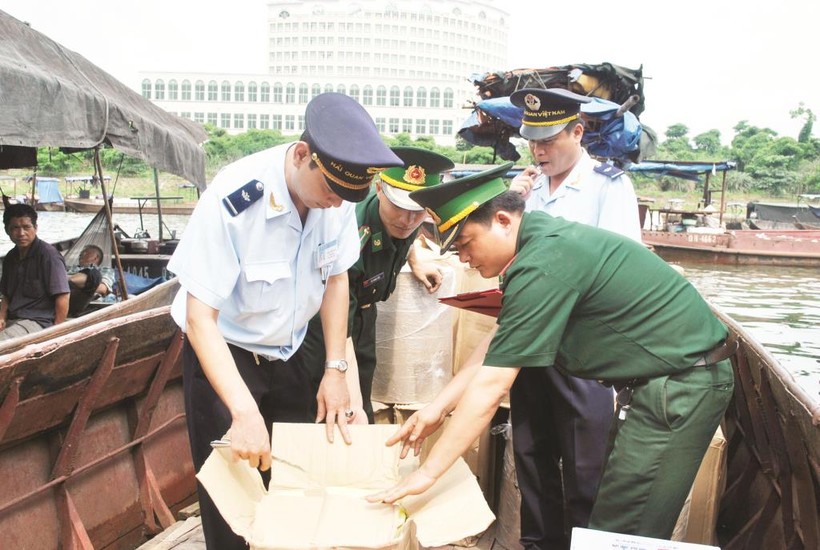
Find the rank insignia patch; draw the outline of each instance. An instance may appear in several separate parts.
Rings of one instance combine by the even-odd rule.
[[[257,180],[252,180],[222,199],[223,204],[232,216],[236,216],[262,197],[264,193],[264,185]]]

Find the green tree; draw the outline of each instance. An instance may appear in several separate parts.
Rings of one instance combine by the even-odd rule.
[[[813,124],[816,118],[813,112],[809,108],[805,107],[803,102],[800,102],[798,108],[790,112],[791,118],[795,119],[796,118],[805,117],[805,121],[798,135],[798,142],[802,143],[806,143],[811,139],[813,127]]]

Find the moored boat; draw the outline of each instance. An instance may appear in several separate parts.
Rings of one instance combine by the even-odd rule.
[[[26,346],[0,356],[0,470],[6,473],[0,497],[0,532],[4,533],[4,548],[131,548],[145,540],[146,533],[156,533],[173,523],[175,511],[195,500],[195,485],[182,404],[181,371],[181,336],[166,306],[104,321]]]
[[[679,262],[713,263],[731,265],[764,265],[816,267],[820,266],[820,230],[728,230],[704,228],[689,228],[680,232],[644,229],[642,233],[643,242],[651,247],[662,257],[668,261]]]
[[[155,203],[148,204],[146,203],[141,204],[136,201],[132,201],[127,204],[120,202],[114,201],[112,205],[112,213],[117,214],[157,214],[158,210]],[[95,199],[68,198],[64,199],[65,210],[73,212],[85,213],[98,212],[103,206],[103,201]],[[174,215],[190,215],[196,206],[196,202],[186,201],[182,202],[182,197],[166,197],[178,202],[163,202],[160,208],[163,214]],[[167,199],[164,196],[160,199]]]

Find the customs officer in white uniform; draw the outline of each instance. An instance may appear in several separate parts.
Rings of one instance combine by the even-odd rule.
[[[587,526],[602,472],[613,411],[613,391],[595,381],[577,378],[556,369],[524,369],[511,390],[513,439],[517,478],[521,494],[521,542],[524,547],[542,550],[568,548],[570,528]],[[614,165],[592,159],[581,144],[584,130],[580,107],[588,98],[563,89],[521,89],[509,98],[524,111],[519,134],[527,139],[535,165],[528,167],[512,181],[510,188],[526,197],[526,211],[542,211],[554,216],[615,232],[640,242],[641,236],[636,196],[631,181]]]
[[[325,420],[330,441],[338,424],[345,442],[350,441],[345,414],[350,414],[350,391],[358,392],[358,376],[346,376],[345,349],[348,303],[347,271],[359,256],[359,242],[353,204],[367,197],[373,175],[385,168],[402,165],[402,161],[384,145],[370,116],[356,101],[342,94],[329,93],[316,96],[306,107],[305,130],[299,141],[252,154],[222,169],[200,199],[168,268],[180,278],[181,288],[172,306],[172,316],[187,335],[183,354],[185,406],[194,465],[198,471],[211,451],[210,441],[222,439],[235,456],[264,471],[270,469],[270,428],[273,421],[307,422]],[[313,395],[308,374],[294,355],[305,335],[309,319],[320,312],[326,344],[326,370],[317,395]],[[246,548],[244,541],[233,533],[200,485],[199,494],[206,545],[210,549]],[[318,407],[318,416],[311,415],[314,399]]]

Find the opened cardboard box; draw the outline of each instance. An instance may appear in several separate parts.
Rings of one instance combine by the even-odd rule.
[[[331,548],[417,548],[419,544],[428,547],[450,544],[483,532],[495,518],[485,501],[475,478],[461,458],[424,494],[404,498],[398,504],[369,503],[364,496],[391,486],[418,466],[418,460],[409,457],[400,461],[400,446],[386,447],[384,442],[399,426],[388,424],[350,425],[352,444],[347,446],[338,432],[333,444],[327,442],[324,424],[273,423],[272,436],[272,466],[270,486],[266,490],[260,474],[245,461],[233,462],[228,448],[214,450],[197,476],[232,529],[248,541],[252,550]]]

